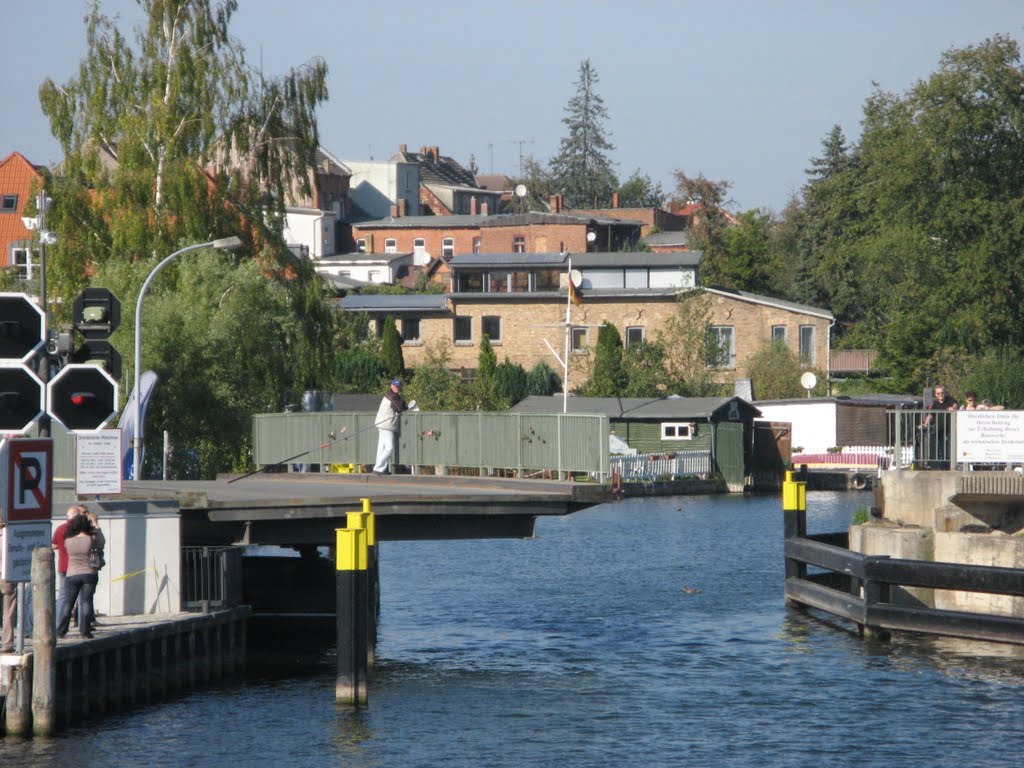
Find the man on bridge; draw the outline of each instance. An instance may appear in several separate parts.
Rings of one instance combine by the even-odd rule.
[[[401,380],[395,379],[390,382],[389,390],[383,398],[375,418],[375,425],[378,429],[379,435],[376,462],[373,468],[373,474],[384,475],[390,474],[388,467],[389,461],[394,452],[395,439],[400,426],[400,414],[409,409],[401,394],[402,386]]]

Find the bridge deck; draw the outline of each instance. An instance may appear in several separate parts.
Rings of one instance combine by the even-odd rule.
[[[186,544],[240,543],[245,544],[322,544],[332,542],[335,529],[342,526],[347,512],[361,509],[361,498],[370,498],[377,517],[378,540],[531,537],[536,516],[567,514],[609,500],[610,493],[607,485],[540,480],[414,475],[395,476],[287,473],[255,475],[232,483],[230,475],[214,481],[153,481],[125,482],[122,494],[107,500],[175,500],[182,510],[182,541]]]

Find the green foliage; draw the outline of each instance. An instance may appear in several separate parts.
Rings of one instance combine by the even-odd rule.
[[[393,316],[388,315],[384,322],[381,344],[381,362],[385,375],[388,379],[401,378],[405,373],[405,366],[401,339]]]
[[[1024,347],[1024,167],[1024,72],[1017,43],[1008,36],[998,35],[978,45],[945,52],[936,71],[900,95],[878,89],[865,102],[860,143],[848,145],[840,129],[833,127],[809,173],[804,208],[791,218],[798,231],[798,265],[821,301],[838,315],[843,345],[876,348],[896,390],[917,390],[951,347],[976,353]]]
[[[481,410],[498,410],[504,407],[496,391],[496,385],[495,374],[497,366],[497,358],[488,335],[484,333],[480,346],[478,358],[477,378],[475,384],[475,390],[477,406]]]
[[[666,387],[669,393],[687,397],[717,396],[723,393],[724,387],[716,382],[714,369],[709,368],[707,360],[716,358],[717,351],[709,336],[710,322],[710,311],[707,294],[699,290],[681,292],[676,299],[676,312],[667,319],[662,329],[658,330],[657,341],[665,351]]]
[[[665,369],[666,352],[663,344],[656,342],[644,342],[637,344],[632,344],[623,351],[623,371],[626,382],[622,392],[624,397],[662,397],[668,394],[665,389],[668,377]]]
[[[979,353],[969,353],[957,348],[944,348],[934,355],[923,375],[929,385],[943,384],[962,403],[964,391],[973,390],[978,394],[979,401],[986,399],[1010,409],[1024,409],[1024,352],[1018,349],[994,349]]]
[[[506,407],[511,407],[526,397],[528,393],[528,378],[527,373],[523,367],[517,363],[512,363],[507,359],[496,367],[494,375],[496,398],[502,402]]]
[[[674,174],[677,184],[675,200],[677,204],[696,203],[699,207],[690,231],[690,248],[703,251],[704,255],[701,267],[703,284],[717,286],[729,287],[725,235],[729,222],[725,207],[728,202],[728,192],[732,182],[711,180],[700,174],[696,177],[689,176],[682,170],[676,170]]]
[[[611,397],[621,395],[626,383],[625,372],[623,368],[623,345],[621,335],[615,326],[605,322],[599,328],[590,380],[583,386],[582,393],[589,397]]]
[[[416,400],[420,408],[425,411],[459,411],[474,410],[474,395],[457,374],[450,370],[451,350],[447,343],[427,344],[423,363],[415,369],[415,373],[405,390],[407,400]]]
[[[766,339],[764,344],[749,360],[746,373],[751,380],[755,398],[759,400],[789,399],[806,396],[806,391],[800,383],[801,376],[805,371],[797,358],[784,342]],[[818,384],[812,394],[821,395],[827,394],[827,378],[822,371],[816,372]]]
[[[638,167],[633,173],[618,189],[619,201],[619,206],[625,208],[633,207],[644,208],[661,208],[666,201],[667,197],[662,188],[660,182],[655,182],[646,174],[641,175]]]
[[[386,380],[385,369],[379,354],[366,347],[361,346],[344,350],[338,353],[336,360],[336,368],[337,390],[341,393],[368,393],[377,392],[381,387],[382,382]]]
[[[862,525],[867,523],[869,519],[869,511],[867,507],[861,506],[854,511],[851,521],[851,525]]]
[[[504,212],[513,213],[523,213],[532,211],[541,212],[547,211],[551,195],[557,190],[556,183],[551,174],[533,155],[522,158],[522,176],[510,179],[509,184],[512,189],[521,184],[526,188],[527,194],[522,198],[514,196],[512,201],[506,204]]]
[[[602,207],[610,205],[612,194],[619,186],[607,152],[615,149],[605,134],[604,122],[609,118],[602,99],[595,90],[599,75],[587,59],[580,64],[575,94],[565,108],[566,115],[562,121],[569,133],[561,139],[559,151],[551,161],[550,168],[557,188],[563,193],[567,207],[584,208]]]
[[[562,383],[558,374],[544,362],[539,362],[527,373],[527,396],[549,396],[561,391]]]

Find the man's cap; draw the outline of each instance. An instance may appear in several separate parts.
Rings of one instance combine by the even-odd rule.
[[[390,383],[392,384],[390,385],[400,388],[404,387],[403,386],[402,381],[399,379],[393,379]]]

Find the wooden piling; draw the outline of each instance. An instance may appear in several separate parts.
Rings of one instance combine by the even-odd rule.
[[[367,686],[366,619],[365,589],[366,581],[366,531],[361,529],[337,529],[337,535],[336,591],[337,657],[336,703],[358,707],[368,702]]]
[[[53,550],[48,548],[35,548],[32,553],[32,565],[31,570],[33,597],[33,651],[31,699],[32,731],[37,736],[52,736],[56,730],[56,643],[55,620],[55,571]]]

